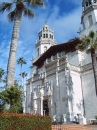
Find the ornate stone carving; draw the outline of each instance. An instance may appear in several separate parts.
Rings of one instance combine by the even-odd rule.
[[[81,72],[82,72],[92,69],[92,63],[90,63],[81,67]]]
[[[51,81],[48,82],[47,81],[44,87],[45,95],[52,95],[53,91],[53,82]]]
[[[80,67],[74,66],[76,65],[69,64],[69,69],[75,71],[76,72],[80,72]]]

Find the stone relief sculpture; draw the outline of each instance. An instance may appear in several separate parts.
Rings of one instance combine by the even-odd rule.
[[[45,95],[52,95],[53,89],[53,85],[52,81],[48,81],[48,83],[47,81],[44,87],[44,91],[46,92]]]

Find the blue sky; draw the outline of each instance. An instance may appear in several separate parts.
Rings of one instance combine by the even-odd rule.
[[[29,75],[30,77],[30,72],[31,60],[32,58],[35,54],[35,49],[34,49],[36,41],[38,37],[38,33],[43,26],[44,26],[46,20],[50,28],[54,31],[55,37],[57,44],[65,42],[73,38],[78,37],[77,31],[81,25],[81,19],[82,9],[81,4],[82,6],[82,0],[67,0],[69,1],[63,0],[48,0],[48,2],[45,2],[45,7],[43,8],[38,8],[34,9],[35,16],[33,19],[29,19],[26,17],[22,17],[19,40],[18,45],[17,56],[17,60],[19,57],[23,57],[26,59],[27,63],[28,64],[23,66],[23,70],[27,72]],[[6,72],[6,68],[9,54],[9,49],[12,31],[13,25],[13,23],[9,23],[8,19],[7,18],[7,13],[3,13],[5,14],[0,14],[0,68],[3,68]],[[16,65],[16,77],[19,78],[20,69],[20,65]],[[0,0],[0,3],[6,1],[12,1],[10,0]]]

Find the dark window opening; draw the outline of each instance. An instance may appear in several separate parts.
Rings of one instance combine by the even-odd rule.
[[[43,38],[45,38],[45,34],[43,34]]]
[[[88,2],[86,2],[86,8],[88,6]]]
[[[48,38],[48,34],[46,34],[46,38]]]

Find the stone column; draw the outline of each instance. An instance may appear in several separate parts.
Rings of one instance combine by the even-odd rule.
[[[33,101],[33,113],[36,114],[37,110],[37,100],[36,91],[34,92]]]
[[[40,93],[40,105],[41,113],[39,114],[43,115],[43,88],[41,88]]]
[[[40,100],[41,103],[40,103],[41,115],[43,115],[43,97],[41,95]]]
[[[71,106],[72,102],[71,104],[72,100],[72,99],[71,95],[72,97],[71,92],[70,88],[71,90],[70,86],[71,88],[70,84],[71,80],[70,82],[70,71],[67,66],[65,69],[65,78],[66,86],[67,98],[66,97],[67,101],[67,112],[66,113],[67,121],[71,121],[72,119],[72,114],[71,116],[72,112],[72,104]]]
[[[59,67],[59,60],[58,58],[57,63],[56,76],[56,103],[57,107],[56,105],[57,109],[56,107],[57,110],[57,114],[56,112],[57,118],[60,116],[60,99],[59,88],[60,90],[59,85],[59,79],[58,75]]]

